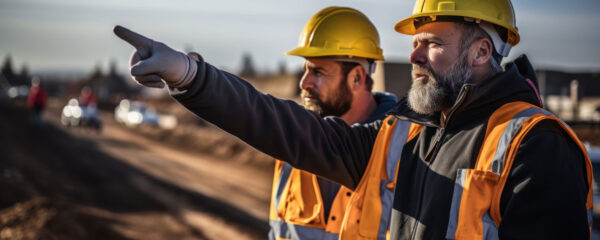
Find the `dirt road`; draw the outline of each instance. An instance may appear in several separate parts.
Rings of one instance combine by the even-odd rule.
[[[32,126],[29,122],[28,112],[24,107],[6,102],[0,104],[0,195],[0,239],[257,239],[265,239],[268,229],[268,208],[271,185],[272,169],[258,169],[227,159],[218,159],[195,152],[191,153],[179,150],[136,134],[115,123],[107,113],[103,113],[104,125],[102,133],[98,134],[80,129],[68,129],[58,125],[60,102],[54,101],[44,116],[48,123],[41,127]]]

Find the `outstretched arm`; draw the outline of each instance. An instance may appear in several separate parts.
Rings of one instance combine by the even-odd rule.
[[[279,99],[258,91],[247,82],[234,75],[220,70],[205,62],[200,56],[190,57],[174,50],[161,43],[156,42],[122,27],[116,27],[115,32],[119,37],[136,47],[131,63],[131,73],[134,79],[143,85],[148,82],[155,83],[161,79],[171,87],[173,97],[195,114],[236,136],[259,150],[272,156],[290,163],[295,167],[320,175],[354,189],[360,180],[368,162],[380,122],[370,124],[349,126],[339,118],[322,118],[292,101]],[[191,58],[193,66],[185,66]],[[194,71],[193,77],[189,79],[190,71]]]
[[[372,146],[377,133],[378,125],[359,125],[349,126],[342,120],[338,118],[322,118],[316,114],[306,110],[301,106],[292,101],[279,99],[259,92],[247,82],[234,75],[217,69],[211,65],[198,58],[198,74],[188,89],[179,93],[173,93],[173,97],[192,112],[232,134],[240,138],[254,147],[276,158],[290,163],[296,167],[323,176],[347,186],[354,188],[362,176],[370,155]]]

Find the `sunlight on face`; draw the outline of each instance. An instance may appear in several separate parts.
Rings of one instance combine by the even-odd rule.
[[[435,22],[424,25],[417,30],[418,32],[414,37],[413,45],[414,49],[409,59],[413,65],[412,76],[412,84],[408,94],[408,98],[409,106],[416,112],[421,114],[432,115],[452,106],[456,100],[463,84],[471,78],[472,72],[471,68],[468,64],[468,51],[461,51],[460,46],[461,35],[459,30],[453,23],[447,22]]]
[[[346,80],[346,76],[343,76],[341,66],[338,62],[331,60],[319,58],[307,58],[305,62],[305,73],[300,83],[302,102],[307,109],[315,112],[322,116],[341,116],[350,109],[352,101],[352,94]]]

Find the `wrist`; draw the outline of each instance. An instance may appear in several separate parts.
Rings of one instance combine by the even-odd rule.
[[[185,89],[191,84],[197,73],[197,64],[195,60],[191,57],[187,55],[182,54],[184,58],[185,67],[185,71],[181,78],[177,81],[169,84],[170,87],[175,88],[181,89]]]

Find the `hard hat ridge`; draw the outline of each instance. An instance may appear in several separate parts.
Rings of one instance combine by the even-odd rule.
[[[384,60],[380,46],[379,36],[376,28],[365,15],[358,10],[346,7],[328,7],[316,13],[306,24],[300,36],[298,47],[284,54],[289,55],[293,55],[305,57],[346,56],[350,58],[363,58],[377,60]]]
[[[398,22],[394,27],[397,32],[409,35],[414,35],[418,27],[430,22],[437,21],[455,21],[474,22],[479,24],[488,34],[493,41],[497,52],[506,57],[511,47],[517,45],[520,40],[513,7],[510,0],[417,0],[414,7],[412,15]]]

